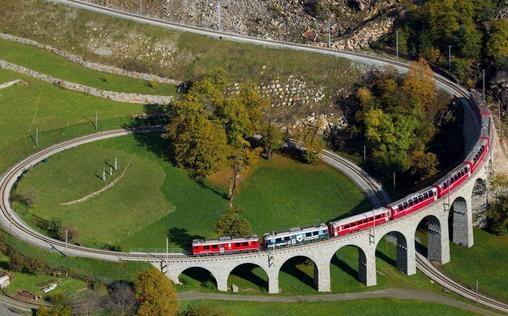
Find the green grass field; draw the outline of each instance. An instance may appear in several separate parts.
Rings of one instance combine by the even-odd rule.
[[[479,289],[480,293],[489,295],[507,303],[508,303],[508,235],[500,236],[493,235],[479,229],[474,229],[474,247],[467,248],[450,243],[450,251],[451,261],[441,268],[448,275],[473,289],[476,289],[476,282],[478,279]]]
[[[120,244],[125,251],[131,248],[164,248],[165,238],[169,237],[172,247],[185,247],[194,236],[214,237],[214,222],[227,208],[227,202],[224,198],[225,188],[201,185],[189,178],[185,171],[177,168],[143,147],[148,143],[163,147],[165,142],[156,135],[123,137],[85,145],[56,155],[27,174],[18,186],[18,192],[35,192],[39,199],[31,210],[18,206],[18,210],[25,220],[33,222],[32,214],[46,219],[59,218],[63,223],[77,226],[79,233],[78,243],[96,247],[105,244]],[[244,216],[250,220],[254,231],[260,235],[274,228],[285,229],[302,223],[317,224],[327,221],[350,211],[363,202],[364,197],[347,179],[335,170],[325,165],[309,166],[282,157],[269,161],[261,160],[241,186],[237,202],[246,209]],[[59,203],[75,200],[96,191],[117,177],[129,162],[131,163],[124,176],[110,189],[95,197],[77,204],[65,206]],[[111,164],[116,156],[122,167],[105,183],[98,178],[107,162]]]
[[[60,141],[76,136],[95,132],[94,124],[96,110],[98,114],[98,130],[117,128],[129,122],[134,114],[143,113],[143,106],[116,102],[85,95],[81,93],[60,89],[55,86],[5,70],[0,70],[0,82],[6,82],[16,79],[22,79],[29,85],[18,85],[0,90],[0,152],[0,171],[22,158],[35,151],[36,128],[39,130],[39,147],[45,147]]]
[[[167,84],[156,83],[151,86],[144,80],[108,73],[96,71],[74,63],[61,56],[40,48],[3,39],[0,39],[0,45],[1,59],[57,78],[101,89],[113,91],[136,93],[160,95],[172,95],[176,94],[176,86]]]
[[[297,315],[314,315],[318,316],[339,315],[417,315],[427,316],[428,315],[437,315],[448,316],[455,315],[459,316],[464,315],[475,315],[475,314],[461,309],[424,301],[412,300],[382,299],[370,299],[368,300],[342,301],[332,302],[307,302],[273,303],[213,301],[194,302],[190,301],[182,302],[182,309],[189,305],[202,306],[210,310],[219,312],[215,315],[224,315],[247,316],[270,315],[290,316]]]

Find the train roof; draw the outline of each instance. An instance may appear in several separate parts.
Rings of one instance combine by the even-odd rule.
[[[429,187],[425,187],[425,188],[418,191],[410,194],[389,204],[388,206],[391,207],[395,206],[420,195],[431,190],[435,190],[435,188],[431,186],[427,186]]]
[[[302,228],[298,227],[291,228],[288,230],[275,232],[273,233],[266,233],[262,236],[264,237],[283,237],[293,235],[299,233],[304,233],[313,231],[321,229],[327,229],[327,228],[326,224],[322,223],[322,224],[315,226],[311,226]]]
[[[257,235],[253,235],[251,236],[241,237],[237,237],[233,238],[229,236],[224,236],[217,239],[209,239],[205,240],[201,239],[194,239],[192,242],[193,245],[198,244],[203,245],[222,244],[234,242],[240,242],[251,241],[255,240],[257,241],[259,240]]]
[[[335,221],[330,222],[331,225],[335,226],[342,225],[360,220],[374,216],[386,213],[389,209],[385,207],[381,207],[381,208],[376,209],[356,215],[343,219]]]
[[[454,174],[463,169],[464,167],[469,168],[469,164],[467,162],[463,162],[460,164],[451,171],[434,183],[434,185],[439,186],[440,186],[447,182],[450,177]]]
[[[488,145],[488,141],[486,139],[482,138],[480,138],[475,145],[471,151],[467,156],[465,160],[465,161],[469,161],[473,160],[475,155],[476,155],[478,150],[481,145]]]

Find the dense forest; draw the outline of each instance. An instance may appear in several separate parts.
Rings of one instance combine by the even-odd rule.
[[[496,70],[508,66],[508,20],[497,17],[501,8],[506,5],[504,0],[431,0],[427,1],[420,1],[424,4],[410,4],[407,11],[396,21],[395,31],[379,42],[379,48],[388,45],[394,47],[398,38],[399,54],[412,58],[423,57],[431,63],[443,69],[449,70],[451,74],[469,87],[473,87],[480,83],[481,75],[481,70],[485,69],[492,75]]]

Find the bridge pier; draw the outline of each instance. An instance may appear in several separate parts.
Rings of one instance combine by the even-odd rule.
[[[414,236],[411,232],[405,231],[404,234],[400,233],[396,234],[397,240],[397,257],[396,263],[397,269],[403,272],[407,275],[412,275],[416,273],[415,246],[411,246],[415,244]]]
[[[362,249],[364,250],[359,252],[359,280],[368,286],[373,286],[377,284],[376,265],[375,247],[371,246]]]
[[[469,199],[457,198],[453,203],[453,218],[452,241],[455,243],[469,248],[473,246],[474,242],[473,234],[472,215],[472,211]]]
[[[328,261],[324,261],[322,262],[315,262],[314,275],[314,285],[320,293],[321,292],[327,292],[331,291],[330,270],[330,262]]]
[[[274,271],[273,269],[268,271],[267,270],[268,278],[268,290],[269,294],[278,294],[279,292],[279,271]]]

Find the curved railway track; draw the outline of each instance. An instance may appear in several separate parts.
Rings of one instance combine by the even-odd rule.
[[[12,233],[14,228],[18,237],[38,246],[54,250],[66,255],[72,255],[112,261],[127,260],[160,261],[166,258],[178,258],[187,257],[183,254],[175,254],[166,255],[162,258],[162,254],[121,253],[110,251],[94,249],[67,244],[50,238],[32,230],[22,221],[18,217],[10,207],[9,200],[10,190],[19,177],[27,170],[54,153],[92,141],[129,134],[135,131],[116,130],[97,134],[89,135],[55,145],[34,154],[17,164],[0,177],[0,203],[2,223],[6,229]],[[218,32],[144,16],[75,0],[51,0],[53,1],[122,18],[187,32],[192,32],[216,38],[272,47],[304,51],[343,57],[371,65],[392,65],[400,71],[405,72],[410,68],[407,64],[387,58],[363,53],[348,51],[341,51],[273,40],[268,40],[225,32]],[[476,293],[445,276],[434,267],[426,258],[417,253],[416,259],[417,267],[432,279],[446,288],[462,296],[508,314],[508,305]],[[324,160],[328,159],[342,165],[364,182],[364,189],[372,193],[372,201],[378,200],[374,205],[384,205],[388,203],[388,198],[379,185],[362,170],[347,160],[329,152],[323,152]],[[461,97],[468,101],[470,106],[484,106],[480,104],[473,104],[471,94],[464,88],[438,74],[433,74],[438,86],[454,96]]]

